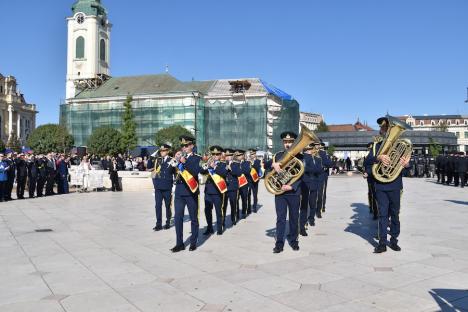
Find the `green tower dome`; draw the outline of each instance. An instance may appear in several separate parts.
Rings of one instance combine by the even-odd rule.
[[[84,13],[86,15],[93,15],[97,16],[101,15],[103,16],[107,15],[106,9],[103,7],[100,0],[78,0],[73,4],[72,9],[73,14],[80,12]]]

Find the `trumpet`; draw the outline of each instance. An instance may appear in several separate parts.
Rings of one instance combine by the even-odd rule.
[[[186,158],[187,157],[187,153],[179,151],[179,152],[176,153],[169,163],[172,167],[177,167],[179,164],[182,157]]]
[[[214,158],[213,155],[209,154],[206,156],[204,157],[206,157],[206,161],[204,163],[203,162],[201,166],[203,170],[208,170],[208,169],[212,164],[214,162]]]

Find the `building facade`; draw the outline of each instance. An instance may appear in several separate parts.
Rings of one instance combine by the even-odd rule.
[[[323,116],[320,114],[316,113],[304,112],[300,112],[300,123],[305,125],[309,130],[315,131],[320,123],[320,122],[324,121]]]
[[[24,95],[19,92],[17,88],[17,82],[14,76],[3,76],[0,72],[0,137],[5,143],[10,139],[11,135],[16,135],[22,145],[24,145],[30,133],[35,129],[36,123],[36,104],[31,104],[26,102]]]
[[[413,127],[413,130],[418,131],[440,131],[453,133],[457,139],[458,151],[468,152],[468,115],[422,115],[416,116],[406,115],[398,117],[398,118]]]
[[[166,73],[154,75],[127,77],[110,77],[110,32],[111,28],[106,11],[99,0],[78,0],[72,7],[72,16],[67,19],[68,27],[68,49],[66,95],[66,101],[60,106],[60,123],[66,127],[74,137],[76,146],[86,145],[88,138],[94,129],[104,126],[110,126],[120,130],[122,121],[123,105],[128,95],[132,96],[132,106],[137,126],[138,145],[143,146],[153,145],[156,131],[174,125],[182,125],[196,136],[199,152],[211,145],[218,144],[225,147],[252,148],[272,152],[281,149],[280,132],[287,130],[296,129],[299,122],[299,104],[293,97],[281,90],[258,78],[241,78],[183,82]]]

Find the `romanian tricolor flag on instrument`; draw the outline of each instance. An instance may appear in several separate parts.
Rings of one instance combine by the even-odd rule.
[[[255,168],[252,167],[250,173],[251,176],[253,181],[256,182],[260,181],[258,180],[260,179],[258,174]]]
[[[197,181],[189,171],[184,168],[183,164],[180,163],[178,166],[179,171],[180,175],[190,189],[192,193],[195,193],[197,191],[198,187],[198,183]]]
[[[208,171],[211,177],[217,188],[220,192],[222,194],[226,192],[227,190],[227,185],[225,180],[219,175],[214,172],[214,169],[208,169]]]
[[[243,187],[243,186],[247,185],[248,182],[247,179],[243,173],[242,175],[238,177],[239,188]]]

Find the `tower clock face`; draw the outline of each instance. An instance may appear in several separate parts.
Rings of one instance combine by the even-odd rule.
[[[78,14],[76,18],[78,24],[82,24],[84,21],[84,15],[82,14]]]

